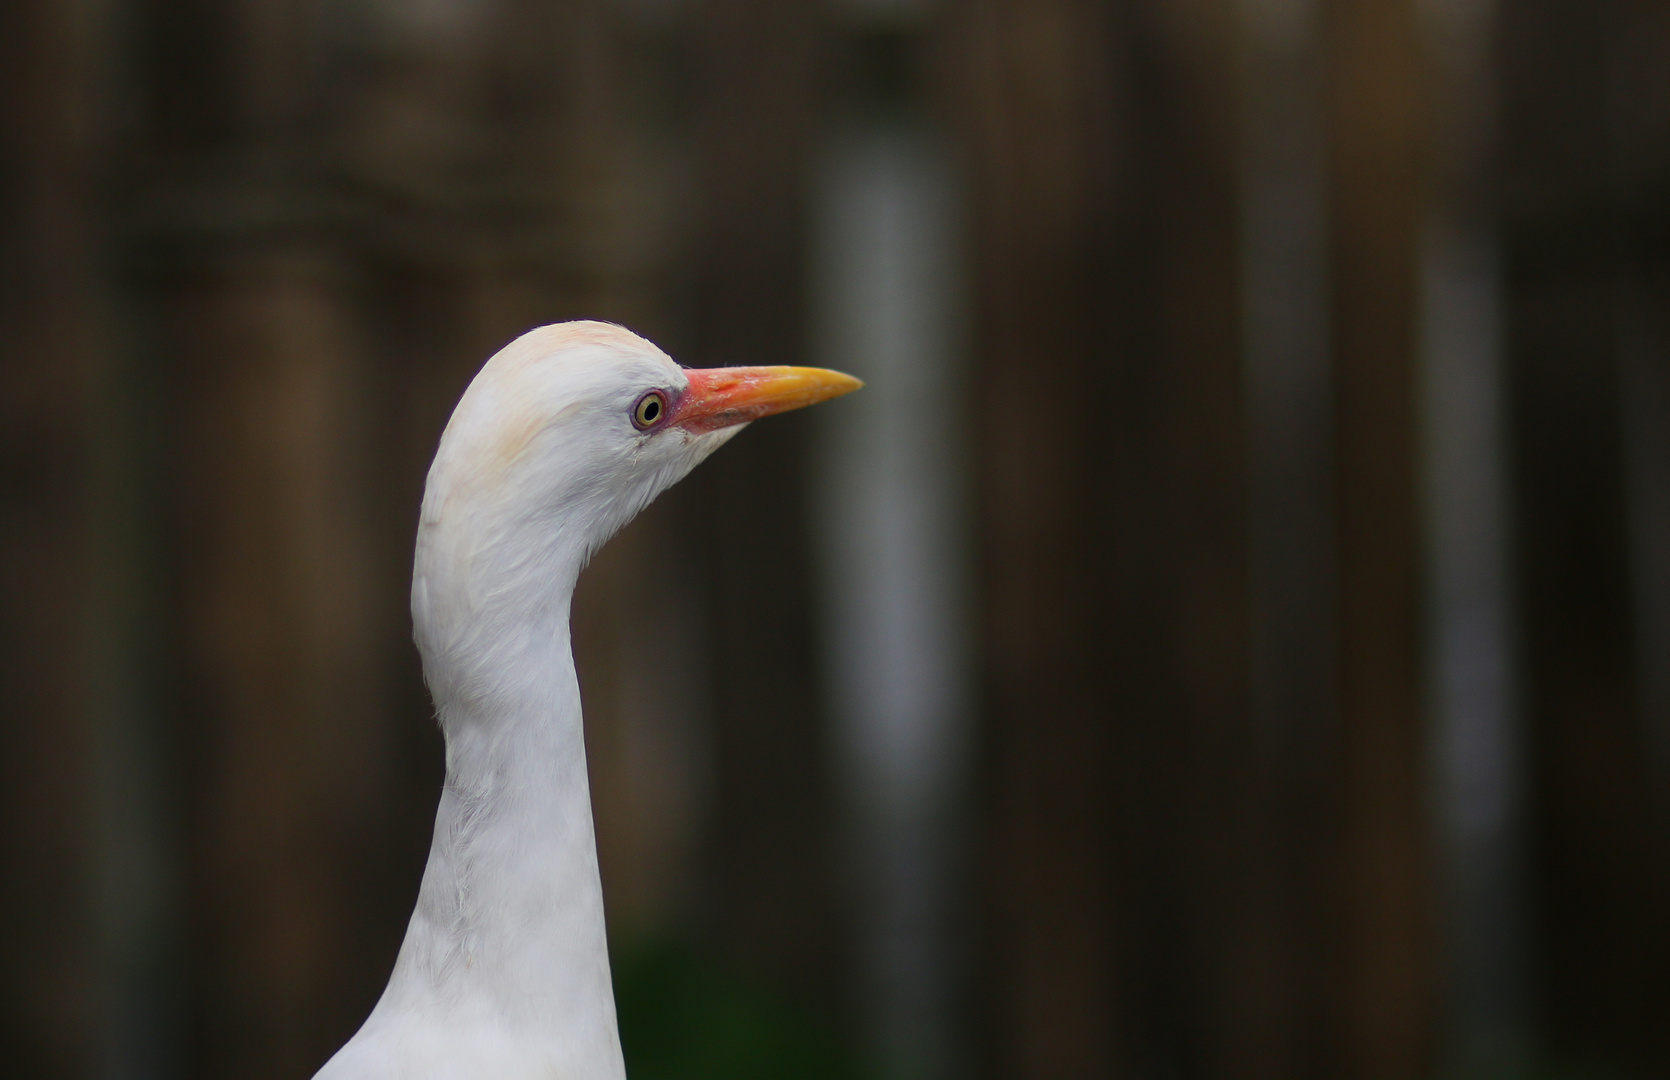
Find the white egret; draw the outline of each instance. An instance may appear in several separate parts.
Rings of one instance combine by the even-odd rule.
[[[454,410],[429,473],[419,523],[412,591],[415,636],[446,743],[446,778],[418,900],[386,991],[361,1029],[317,1074],[317,1080],[620,1080],[624,1075],[611,983],[569,619],[572,590],[587,558],[644,507],[755,418],[843,395],[862,384],[839,372],[797,367],[682,369],[647,340],[609,323],[574,322],[536,328],[487,361]]]

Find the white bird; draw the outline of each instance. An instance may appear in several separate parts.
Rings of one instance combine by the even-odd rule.
[[[485,364],[459,402],[440,441],[422,502],[412,588],[413,630],[446,743],[446,777],[419,897],[387,988],[362,1028],[317,1074],[317,1080],[620,1080],[624,1073],[613,999],[569,619],[572,590],[589,556],[644,507],[755,418],[845,394],[862,383],[838,372],[794,367],[683,369],[650,342],[620,327],[600,322],[571,322],[538,328],[513,341]]]

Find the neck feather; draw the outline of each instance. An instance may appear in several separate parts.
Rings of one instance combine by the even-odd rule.
[[[608,1080],[624,1076],[616,1025],[588,784],[579,693],[571,654],[566,591],[561,602],[528,613],[526,620],[501,626],[499,647],[474,657],[477,665],[504,664],[507,671],[429,672],[447,742],[447,776],[419,898],[387,992],[366,1027],[425,1028],[445,1056],[462,1046],[475,1064],[500,1059],[499,1075],[581,1076]],[[427,655],[426,669],[459,658]],[[491,684],[493,693],[445,693]]]

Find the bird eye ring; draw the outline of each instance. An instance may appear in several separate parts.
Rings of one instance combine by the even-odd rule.
[[[646,430],[664,418],[666,411],[666,397],[661,391],[650,391],[640,398],[633,408],[631,416],[634,426],[640,430]]]

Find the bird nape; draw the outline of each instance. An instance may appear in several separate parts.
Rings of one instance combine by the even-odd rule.
[[[461,398],[441,438],[422,501],[412,586],[414,633],[446,743],[446,777],[417,903],[386,990],[364,1025],[317,1075],[318,1080],[564,1077],[616,1080],[624,1076],[610,975],[569,616],[573,587],[589,555],[656,497],[754,419],[843,395],[862,383],[838,372],[798,367],[683,369],[650,342],[616,325],[583,321],[541,327],[521,336],[488,360]]]

